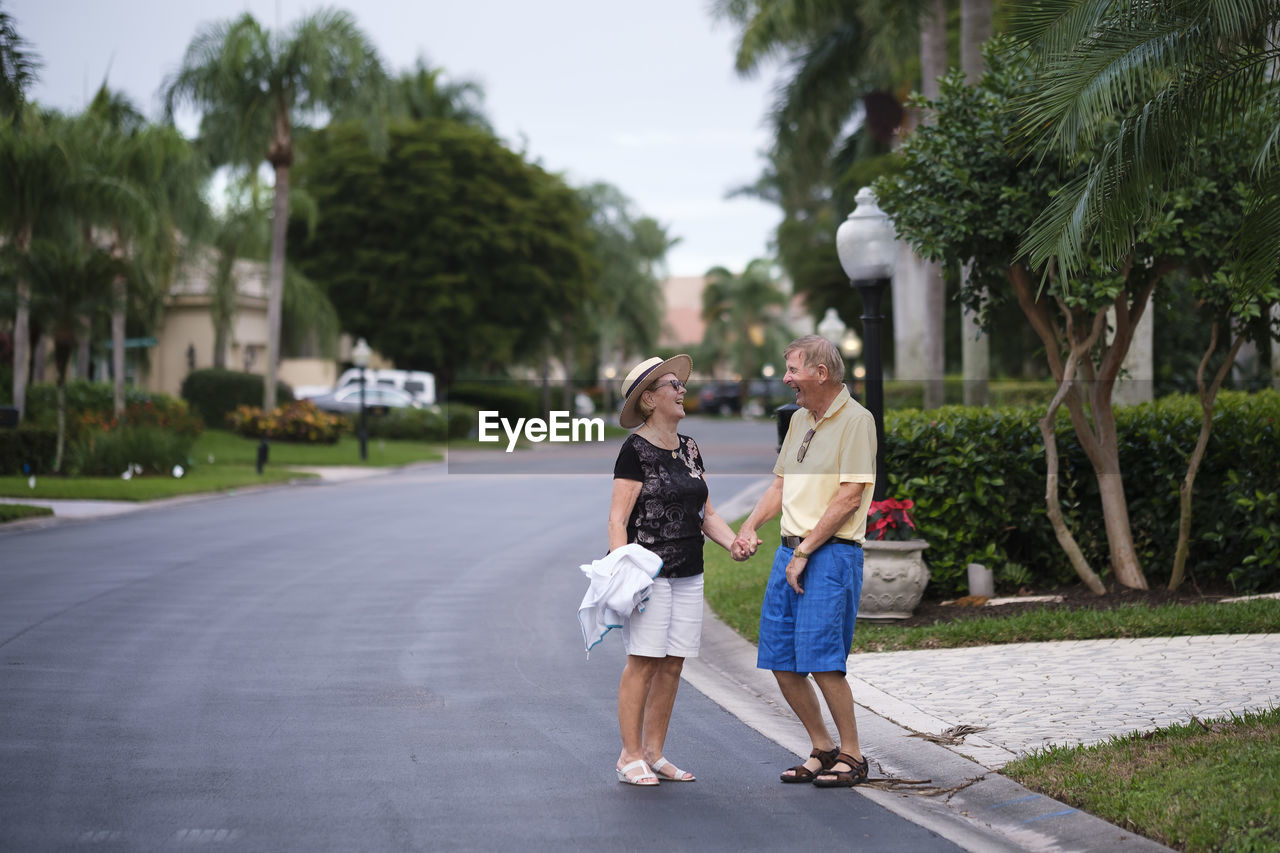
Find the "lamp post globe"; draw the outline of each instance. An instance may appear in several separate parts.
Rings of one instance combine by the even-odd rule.
[[[817,334],[839,347],[847,328],[846,324],[840,319],[835,308],[828,306],[822,319],[816,326]]]
[[[857,193],[854,209],[836,231],[836,246],[840,263],[851,283],[861,293],[863,304],[863,324],[866,373],[866,403],[875,420],[877,437],[876,484],[872,500],[883,500],[887,484],[884,463],[884,415],[881,331],[882,315],[880,302],[883,290],[892,277],[898,250],[894,228],[890,219],[878,206],[873,191],[867,186]]]
[[[359,369],[359,386],[360,390],[359,399],[360,416],[359,421],[359,435],[360,457],[361,461],[367,461],[367,414],[365,402],[366,371],[371,355],[371,350],[365,339],[360,337],[352,350],[352,361]]]

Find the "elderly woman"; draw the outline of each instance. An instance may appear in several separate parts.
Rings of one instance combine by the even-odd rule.
[[[622,746],[617,765],[618,781],[647,787],[663,781],[694,782],[694,775],[680,769],[664,757],[664,745],[684,659],[698,654],[703,610],[703,535],[729,550],[735,534],[710,505],[703,460],[695,440],[676,431],[685,414],[683,403],[692,360],[685,354],[668,359],[650,358],[633,368],[622,383],[623,404],[619,420],[622,427],[637,428],[624,442],[616,462],[608,528],[610,550],[636,542],[664,560],[644,611],[633,613],[622,628],[626,659],[619,686],[618,715]]]

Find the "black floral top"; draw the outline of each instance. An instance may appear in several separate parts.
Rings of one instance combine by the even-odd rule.
[[[676,451],[660,448],[634,433],[624,441],[615,465],[614,478],[641,481],[642,486],[627,525],[627,543],[638,543],[662,557],[664,564],[659,576],[673,578],[694,576],[703,572],[703,536],[701,529],[708,490],[704,477],[705,467],[696,442],[690,437],[678,434],[679,446]]]

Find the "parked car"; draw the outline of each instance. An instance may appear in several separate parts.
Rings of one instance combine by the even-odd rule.
[[[407,393],[423,405],[430,406],[436,404],[436,392],[434,376],[431,372],[389,369],[366,369],[365,374],[366,388],[387,387]],[[358,387],[360,372],[359,368],[352,368],[343,372],[334,388]]]
[[[382,414],[393,408],[424,408],[422,404],[406,393],[390,387],[366,386],[364,390],[364,400],[366,409],[371,413]],[[310,398],[310,402],[323,411],[335,413],[358,413],[360,409],[360,386],[356,384],[343,387],[330,393]]]
[[[703,385],[698,394],[699,412],[722,415],[739,414],[741,410],[740,384],[736,381],[712,381]]]
[[[732,380],[714,380],[703,385],[698,394],[698,412],[723,415],[736,415],[743,414],[740,382]],[[753,417],[769,414],[777,404],[793,400],[793,393],[780,379],[774,378],[767,380],[761,379],[749,380],[747,390],[747,415]]]

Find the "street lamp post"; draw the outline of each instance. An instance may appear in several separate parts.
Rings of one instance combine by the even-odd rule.
[[[877,437],[876,482],[873,500],[883,500],[887,484],[884,462],[884,411],[881,330],[881,295],[892,276],[897,253],[894,228],[887,215],[879,208],[872,190],[864,186],[855,198],[855,209],[839,227],[836,236],[837,251],[841,265],[853,285],[862,294],[866,371],[866,402],[875,419]]]
[[[360,457],[361,461],[367,461],[367,414],[365,402],[366,370],[370,360],[371,350],[364,338],[359,338],[352,352],[352,360],[359,369],[359,397],[360,407],[359,430]]]

